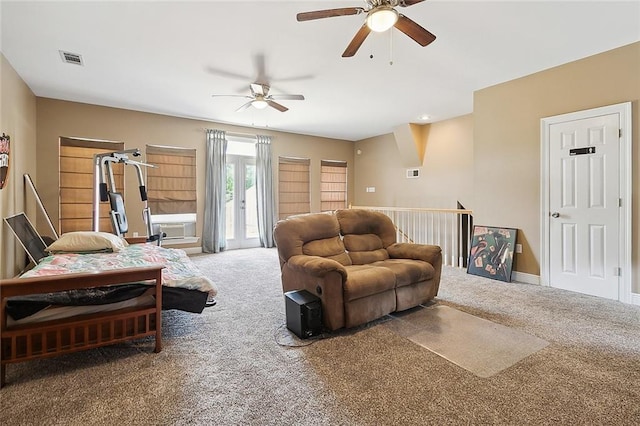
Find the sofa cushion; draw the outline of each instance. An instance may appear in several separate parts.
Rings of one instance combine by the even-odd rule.
[[[274,236],[281,262],[286,262],[290,257],[303,254],[303,245],[314,240],[330,239],[339,236],[339,224],[334,214],[332,214],[316,213],[318,214],[311,214],[292,216],[286,219],[279,221],[274,228]]]
[[[345,250],[344,244],[339,236],[334,236],[336,237],[314,240],[303,244],[302,249],[303,254],[307,255],[316,256],[332,259],[346,266],[352,264],[352,262]]]
[[[344,245],[348,251],[372,251],[382,249],[383,245],[381,240],[379,236],[375,234],[364,234],[360,235],[354,234],[349,234],[344,236]]]
[[[377,235],[382,240],[382,249],[396,242],[396,230],[394,225],[390,218],[383,213],[361,209],[343,209],[335,212],[340,227],[340,231],[344,236],[352,234],[360,235],[369,234]]]
[[[389,259],[387,260],[375,262],[371,264],[373,266],[387,268],[393,272],[396,280],[396,287],[400,287],[431,279],[435,276],[435,268],[429,263],[421,260],[401,259]]]
[[[364,234],[360,235],[354,234],[344,235],[344,245],[347,250],[353,264],[359,265],[366,264],[387,259],[390,257],[387,252],[383,247],[383,243],[379,236],[375,234]]]
[[[392,270],[388,268],[365,265],[354,265],[344,267],[347,271],[347,279],[344,285],[344,300],[350,301],[375,294],[381,293],[388,290],[395,289],[396,277]]]

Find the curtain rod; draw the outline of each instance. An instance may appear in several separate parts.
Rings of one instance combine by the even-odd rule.
[[[243,133],[239,132],[235,132],[225,131],[225,134],[230,136],[235,137],[247,138],[256,139],[257,135],[258,134]],[[210,130],[222,130],[220,129],[203,128],[207,131]]]
[[[233,132],[225,132],[227,136],[234,137],[242,138],[246,138],[254,140],[258,139],[256,134],[252,134]]]

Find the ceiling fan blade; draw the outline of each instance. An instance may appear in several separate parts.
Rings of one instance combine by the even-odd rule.
[[[422,46],[425,46],[433,42],[437,37],[412,20],[403,15],[400,14],[398,20],[395,25],[397,29],[404,33]]]
[[[398,4],[398,6],[402,7],[406,7],[411,6],[415,4],[423,2],[425,0],[400,0]]]
[[[270,100],[268,100],[266,101],[268,105],[276,109],[281,112],[285,112],[289,109],[288,108],[280,104]]]
[[[358,7],[352,7],[348,8],[342,8],[323,10],[307,12],[297,13],[297,22],[326,18],[331,17],[355,15],[365,12],[365,9]]]
[[[258,95],[263,95],[263,96],[267,95],[269,88],[270,87],[263,84],[257,83],[251,83],[250,86],[252,93]]]
[[[365,23],[358,31],[352,40],[343,53],[342,57],[353,57],[371,31]]]
[[[253,99],[252,98],[251,96],[243,95],[225,94],[213,94],[210,96],[215,97],[237,97]]]
[[[303,95],[293,95],[283,94],[279,94],[277,95],[273,95],[269,96],[269,99],[274,100],[303,100],[305,99]]]
[[[229,71],[228,71],[209,66],[204,69],[209,73],[220,76],[225,77],[244,80],[249,80],[252,78],[249,76],[247,76]]]
[[[251,106],[253,101],[254,100],[252,100],[248,102],[239,107],[236,111],[237,112],[241,112],[245,110]]]
[[[263,81],[270,81],[266,73],[265,57],[263,53],[258,53],[254,58],[254,63],[257,73],[256,79],[254,81],[262,82]]]

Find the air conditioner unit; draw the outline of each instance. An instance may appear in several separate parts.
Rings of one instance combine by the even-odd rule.
[[[165,234],[164,239],[180,239],[185,237],[185,223],[176,223],[174,224],[159,224],[159,232]]]

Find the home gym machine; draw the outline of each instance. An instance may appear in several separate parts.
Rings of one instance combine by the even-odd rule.
[[[138,148],[128,150],[96,154],[94,156],[94,184],[93,207],[93,231],[99,231],[99,203],[108,201],[110,205],[110,216],[114,234],[122,236],[128,232],[128,223],[122,193],[117,191],[113,172],[112,165],[120,163],[126,166],[133,166],[137,173],[140,195],[143,205],[142,217],[146,226],[147,236],[147,241],[156,241],[159,246],[162,242],[163,234],[154,234],[151,217],[151,212],[147,202],[147,192],[141,167],[157,167],[153,165],[132,160],[128,156],[138,157],[142,154]]]

